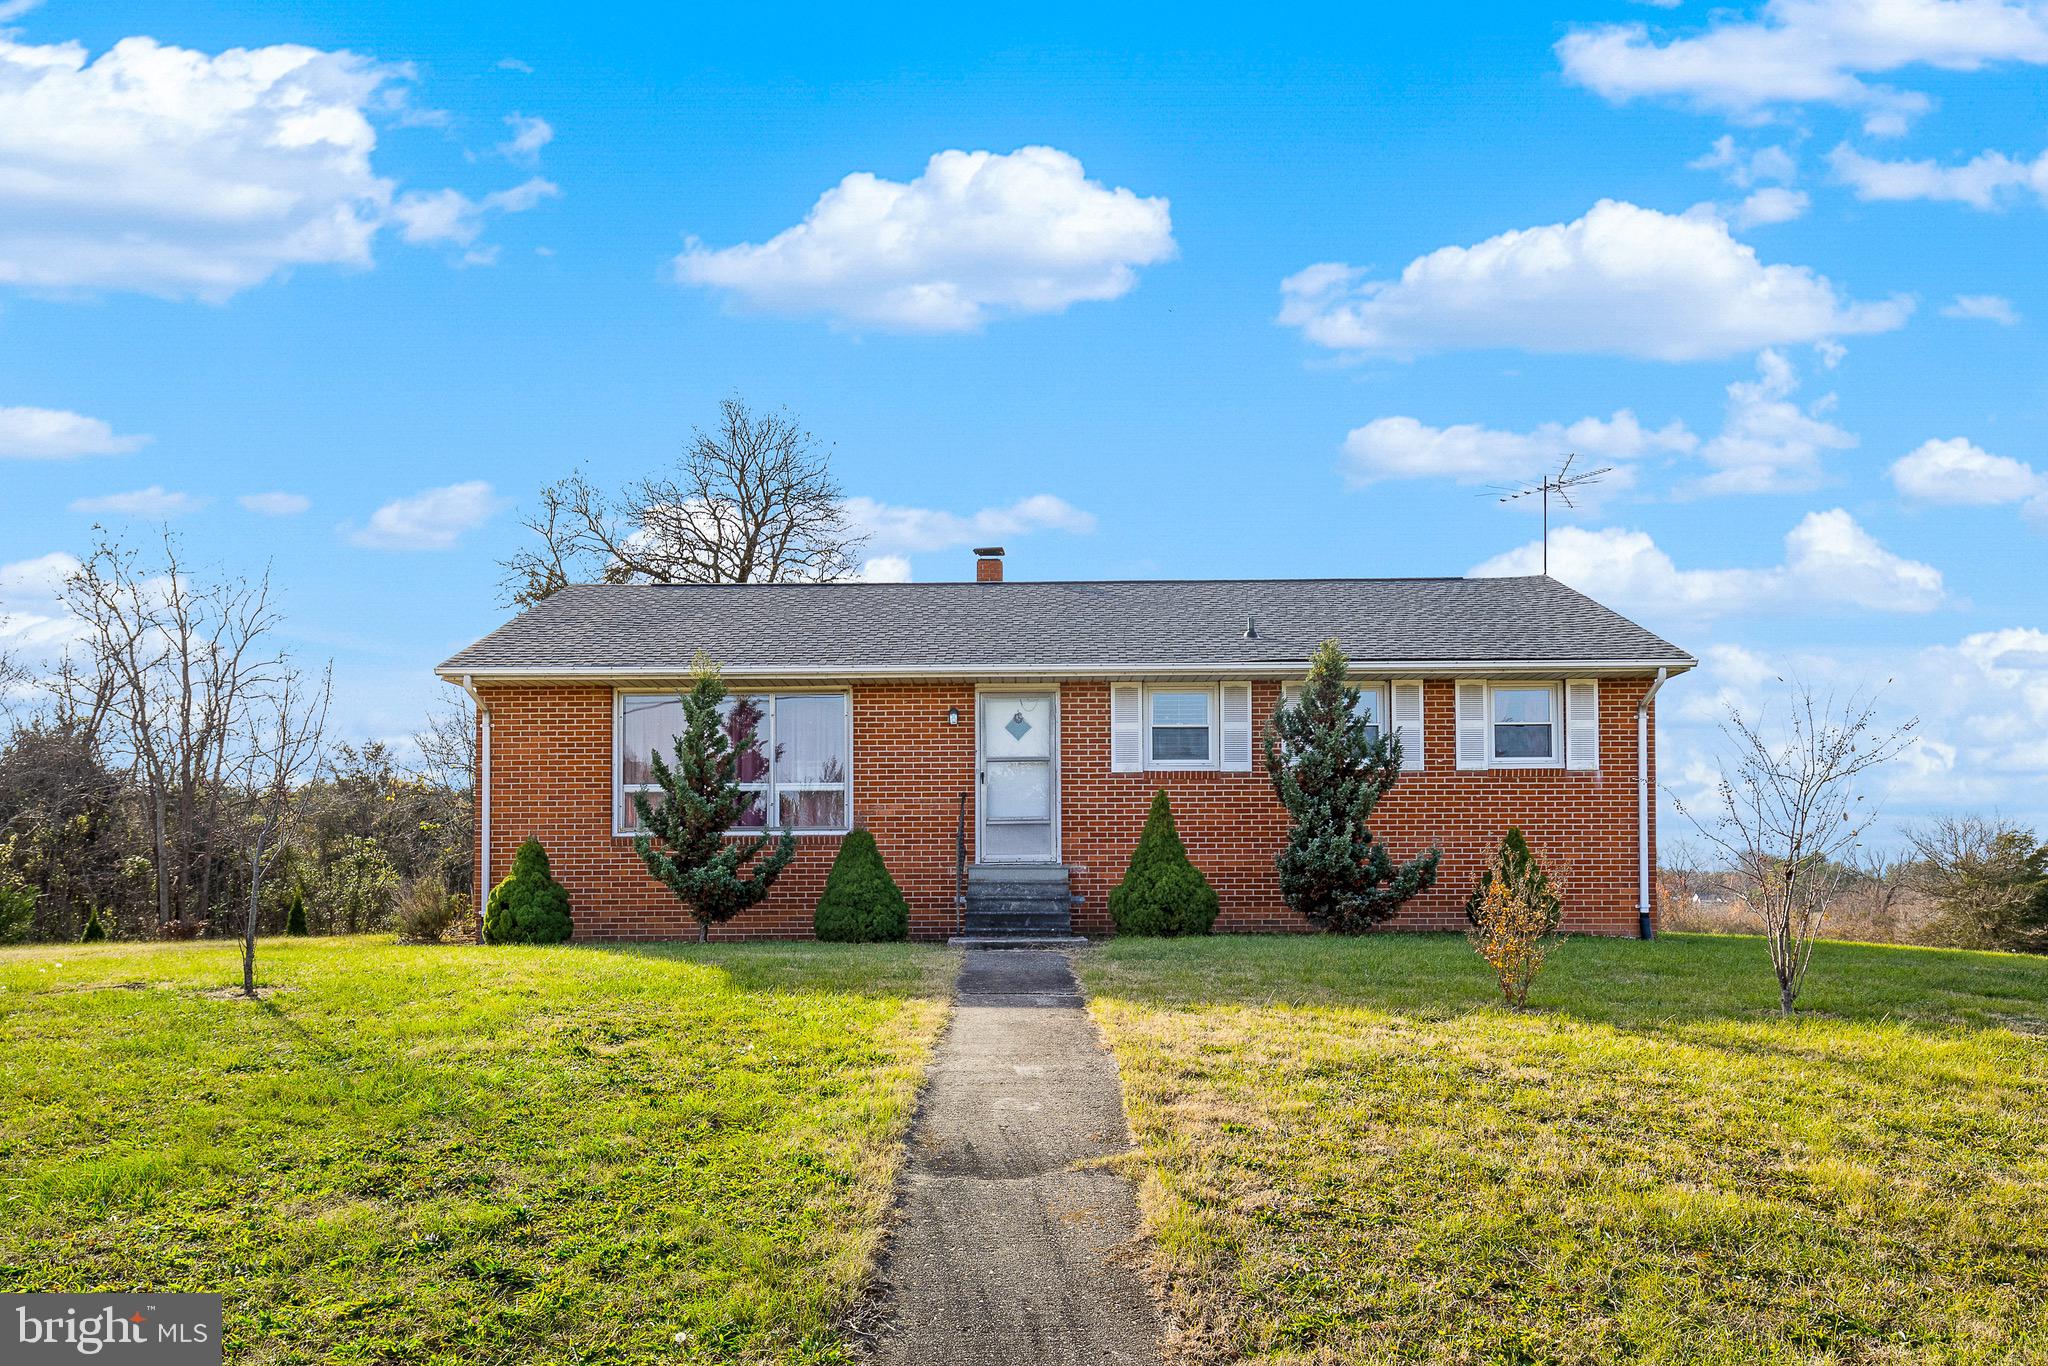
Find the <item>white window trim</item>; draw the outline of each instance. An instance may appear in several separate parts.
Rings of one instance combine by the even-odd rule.
[[[847,757],[845,823],[838,827],[799,827],[792,832],[800,836],[844,836],[854,828],[855,792],[855,764],[851,689],[823,687],[777,687],[760,690],[737,686],[730,691],[735,696],[769,697],[807,695],[839,696],[845,699],[845,750]],[[631,793],[659,791],[652,785],[637,785],[629,789],[622,783],[624,699],[628,696],[682,697],[682,690],[654,688],[615,688],[612,722],[612,833],[615,838],[633,838],[644,832],[626,827],[625,820]],[[729,838],[783,833],[774,822],[779,813],[779,801],[772,803],[767,799],[778,794],[780,788],[772,782],[740,784],[741,790],[761,792],[768,822],[761,826],[737,827],[724,832]],[[779,785],[793,791],[839,790],[841,784],[793,783]],[[770,707],[767,742],[772,766],[774,709]]]
[[[1564,697],[1562,684],[1557,680],[1535,679],[1499,679],[1487,681],[1486,742],[1489,769],[1561,769],[1565,767]],[[1547,690],[1551,697],[1549,728],[1551,732],[1551,755],[1544,758],[1509,758],[1498,755],[1496,730],[1497,720],[1496,697],[1501,690],[1534,691]]]
[[[1220,686],[1216,684],[1170,684],[1145,684],[1141,694],[1141,739],[1144,768],[1149,771],[1213,771],[1221,768],[1221,707]],[[1153,699],[1159,693],[1199,693],[1207,696],[1209,754],[1205,760],[1161,760],[1153,758]]]

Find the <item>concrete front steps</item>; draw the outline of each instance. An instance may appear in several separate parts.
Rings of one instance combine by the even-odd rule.
[[[1056,865],[1025,865],[977,864],[969,866],[963,932],[949,940],[952,945],[979,948],[1054,948],[1086,945],[1088,940],[1073,933],[1071,915],[1073,900],[1067,867]]]

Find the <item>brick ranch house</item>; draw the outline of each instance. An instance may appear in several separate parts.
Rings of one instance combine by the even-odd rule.
[[[1374,723],[1402,735],[1406,768],[1374,823],[1398,860],[1436,843],[1444,852],[1436,887],[1403,907],[1396,928],[1460,929],[1464,900],[1505,827],[1519,824],[1566,886],[1568,931],[1647,935],[1654,929],[1655,693],[1693,657],[1552,578],[1003,582],[1000,549],[979,554],[976,582],[800,585],[582,585],[564,589],[450,659],[436,671],[478,704],[478,887],[503,877],[520,840],[539,837],[571,897],[579,940],[693,938],[696,925],[634,852],[632,793],[652,783],[647,754],[673,742],[691,657],[701,649],[720,663],[730,690],[758,710],[759,752],[744,757],[740,778],[762,794],[751,820],[800,833],[800,852],[764,903],[714,931],[720,938],[803,937],[841,837],[856,824],[870,830],[909,901],[914,938],[1028,927],[1108,934],[1107,892],[1121,877],[1157,788],[1167,788],[1188,853],[1221,894],[1220,932],[1305,929],[1279,898],[1273,861],[1287,823],[1262,766],[1262,728],[1325,637],[1341,642]]]

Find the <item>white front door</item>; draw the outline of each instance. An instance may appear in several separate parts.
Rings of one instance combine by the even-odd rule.
[[[1056,862],[1058,858],[1057,817],[1057,694],[1049,692],[986,692],[980,695],[978,712],[979,780],[977,859],[986,862]]]

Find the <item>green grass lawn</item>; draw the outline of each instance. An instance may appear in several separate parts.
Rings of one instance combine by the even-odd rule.
[[[1489,972],[1456,936],[1115,942],[1081,959],[1094,1013],[1117,1055],[1139,1150],[1137,1171],[1161,1280],[1187,1332],[1184,1355],[1267,1361],[2048,1362],[2048,960],[1834,943],[1820,946],[1799,1019],[1780,1020],[1764,946],[1755,938],[1575,939],[1561,947],[1524,1016],[1500,1009]]]
[[[944,1019],[954,957],[935,948],[806,945],[526,949],[395,946],[386,940],[265,942],[261,978],[279,990],[253,1004],[208,990],[240,980],[235,946],[93,946],[0,951],[0,1286],[8,1290],[189,1289],[224,1293],[230,1361],[307,1363],[841,1361],[851,1354],[833,1327],[868,1275],[921,1072]]]

